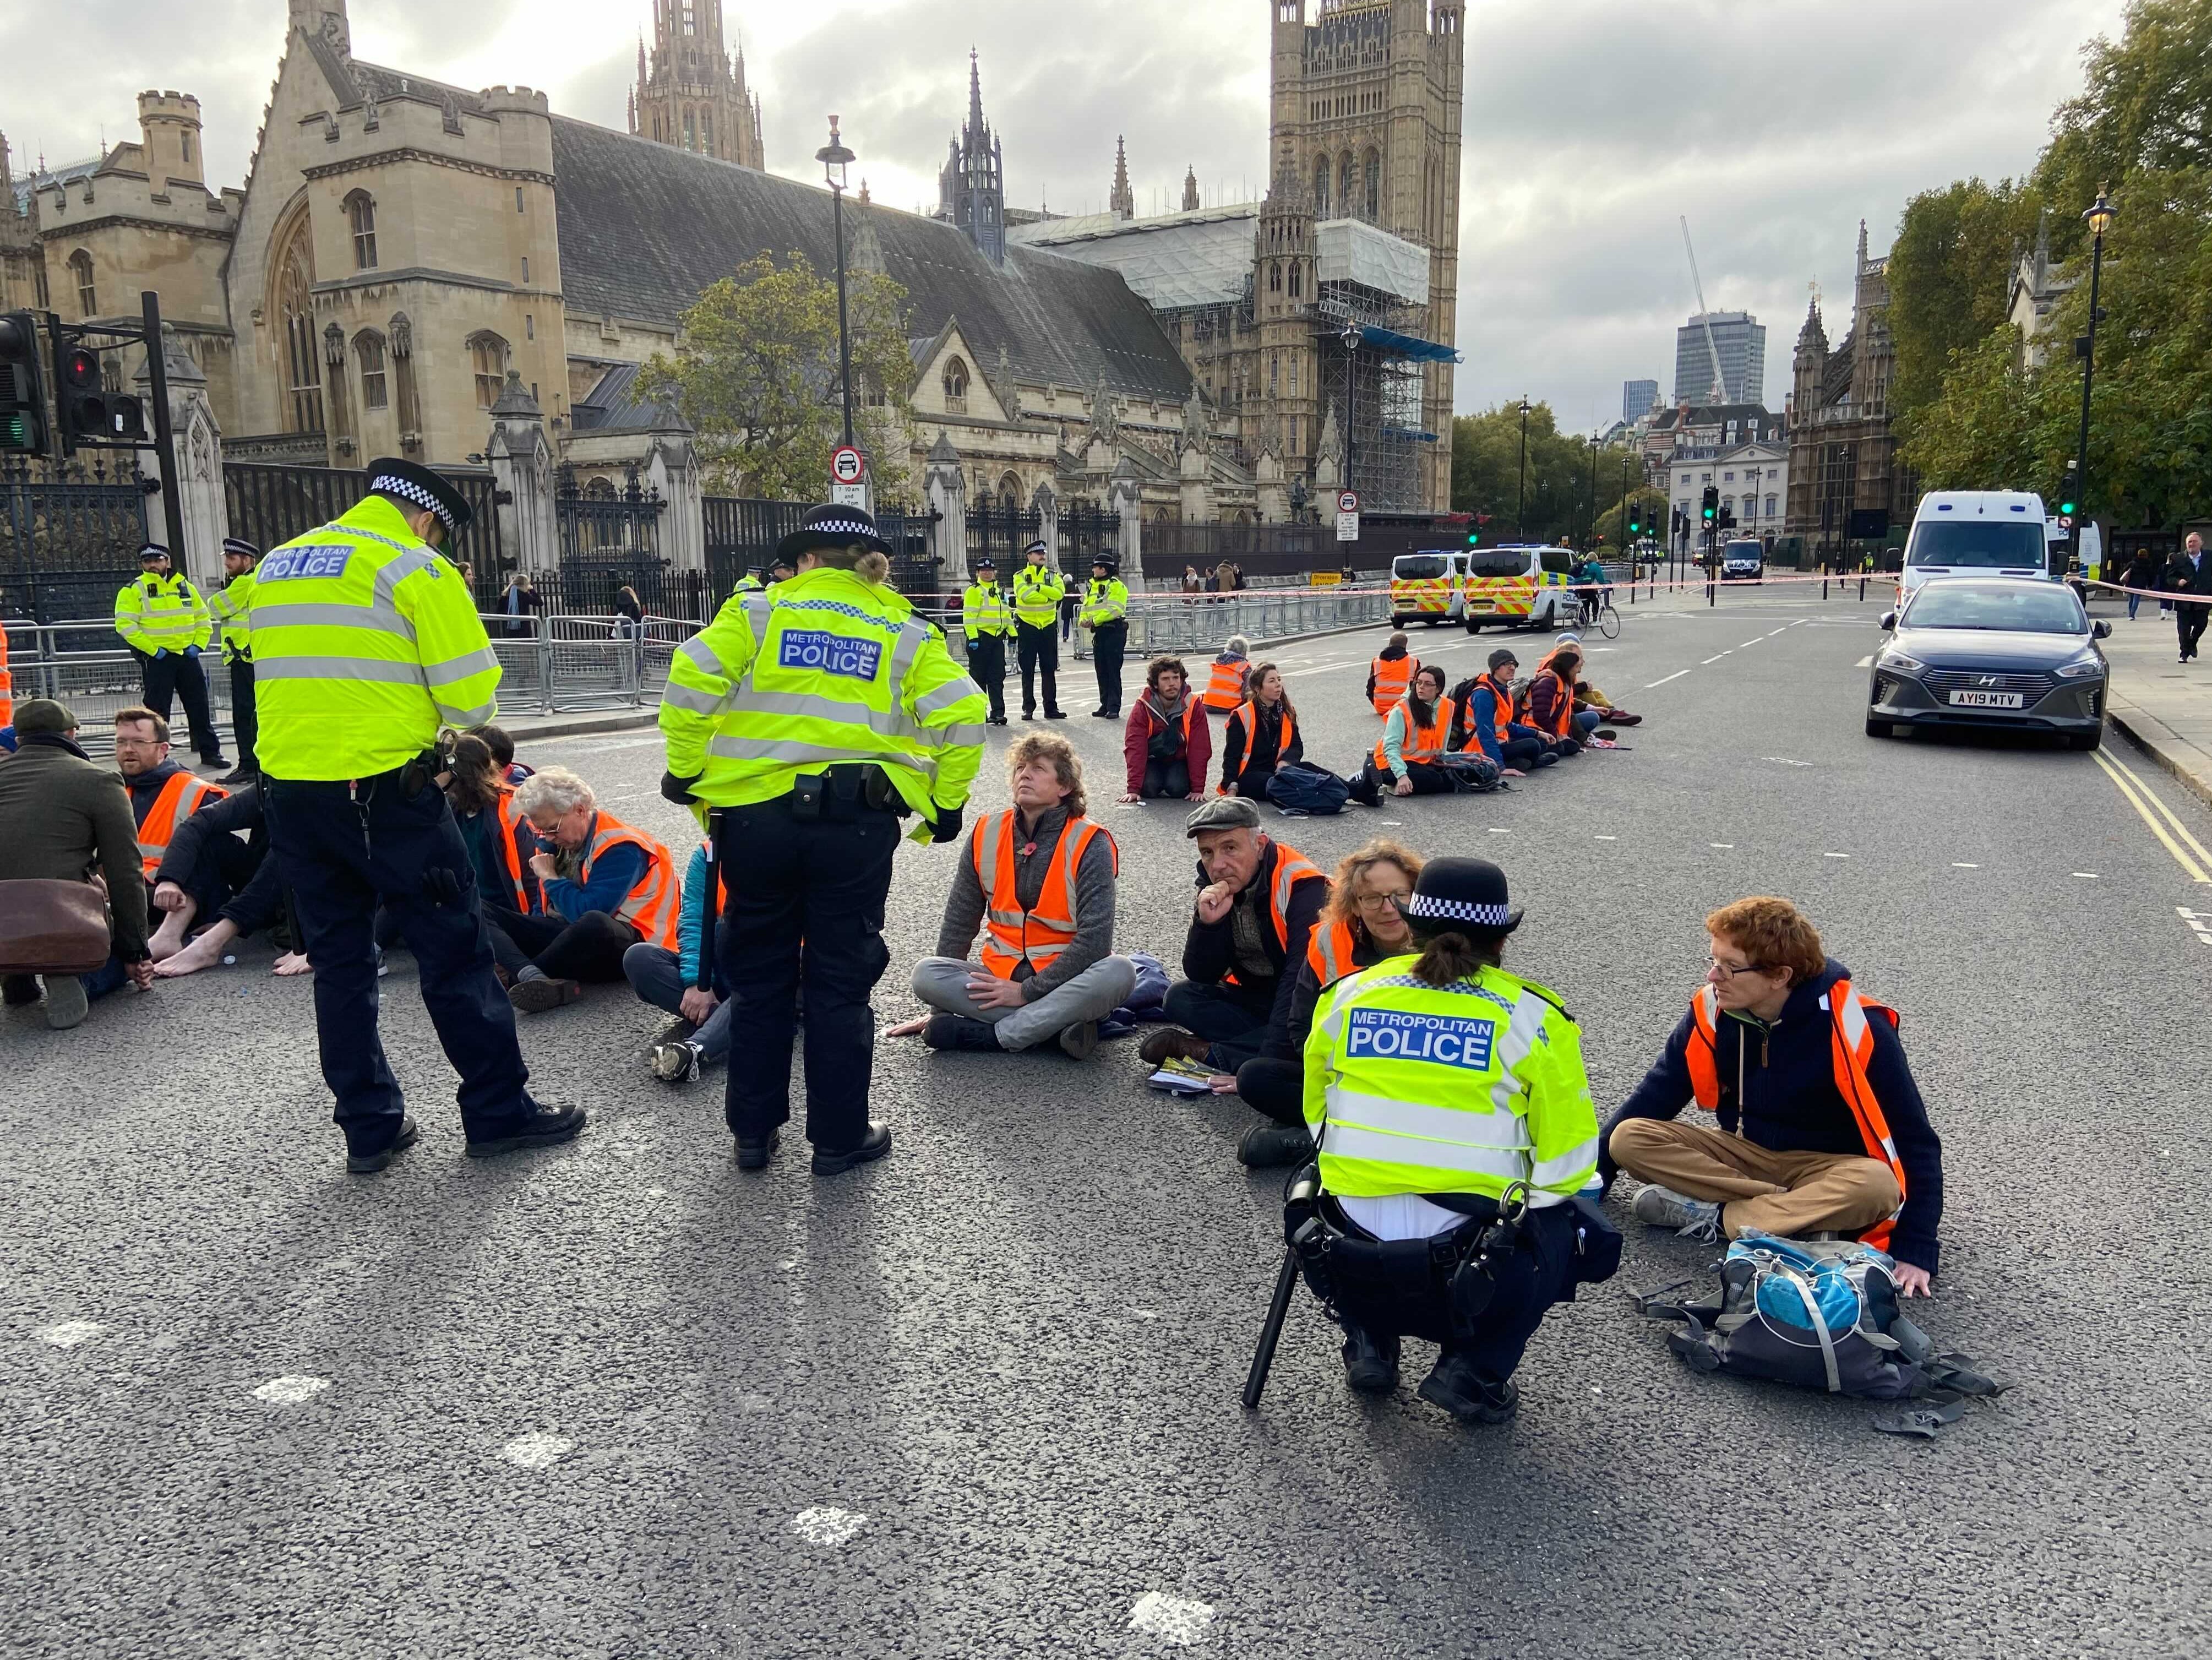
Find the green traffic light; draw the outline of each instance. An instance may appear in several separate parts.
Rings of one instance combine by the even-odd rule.
[[[2059,511],[2062,515],[2070,516],[2075,513],[2075,504],[2072,502],[2062,502],[2059,507]]]

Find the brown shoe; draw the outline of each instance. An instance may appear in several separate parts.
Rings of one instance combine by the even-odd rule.
[[[509,991],[510,1001],[518,1011],[526,1013],[543,1012],[576,1000],[580,997],[582,988],[577,981],[547,976],[517,982]]]
[[[1206,1041],[1177,1027],[1163,1026],[1147,1034],[1139,1047],[1140,1057],[1147,1065],[1158,1067],[1172,1056],[1195,1061],[1203,1059],[1209,1046]]]

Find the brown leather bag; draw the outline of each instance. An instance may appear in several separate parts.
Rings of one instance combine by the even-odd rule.
[[[88,975],[104,965],[111,954],[111,930],[103,891],[93,883],[56,879],[0,879],[0,974]]]

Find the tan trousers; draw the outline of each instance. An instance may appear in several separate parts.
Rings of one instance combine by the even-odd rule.
[[[1607,1146],[1612,1157],[1625,1171],[1644,1181],[1661,1184],[1694,1199],[1722,1201],[1723,1231],[1732,1239],[1752,1229],[1786,1238],[1826,1231],[1855,1236],[1894,1212],[1901,1200],[1895,1177],[1884,1163],[1861,1156],[1804,1152],[1775,1152],[1698,1122],[1631,1119],[1617,1127]]]

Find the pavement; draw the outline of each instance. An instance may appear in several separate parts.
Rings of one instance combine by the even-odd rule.
[[[2173,617],[2158,612],[2154,602],[2146,602],[2131,622],[2124,601],[2100,600],[2092,606],[2092,615],[2112,621],[2113,634],[2104,644],[2113,672],[2107,711],[2112,723],[2193,794],[2212,803],[2212,664],[2202,659],[2183,666],[2178,660],[2178,641]]]
[[[387,1173],[349,1178],[315,1062],[309,985],[272,979],[258,944],[235,966],[102,1001],[74,1033],[0,1019],[0,1432],[2,1650],[49,1656],[2200,1656],[2212,1645],[2203,1596],[2203,1322],[2204,1009],[2212,900],[2172,848],[2212,839],[2212,812],[2121,746],[2082,755],[2002,738],[1869,739],[1860,726],[1878,606],[1776,591],[1638,606],[1592,656],[1596,684],[1649,721],[1626,740],[1490,797],[1419,799],[1270,828],[1326,866],[1375,834],[1500,860],[1528,915],[1507,963],[1559,989],[1581,1020],[1600,1112],[1613,1109],[1656,1055],[1703,971],[1705,912],[1747,892],[1787,893],[1808,907],[1863,990],[1892,1004],[1947,1152],[1943,1269],[1923,1323],[2016,1387],[1926,1444],[1875,1434],[1869,1404],[1692,1375],[1626,1296],[1700,1273],[1712,1252],[1632,1223],[1619,1278],[1551,1314],[1528,1350],[1516,1423],[1472,1432],[1416,1399],[1423,1345],[1395,1395],[1366,1402],[1346,1390],[1332,1329],[1302,1291],[1259,1412],[1237,1400],[1280,1254],[1279,1179],[1236,1164],[1242,1105],[1152,1095],[1127,1041],[1081,1062],[878,1045],[874,1102],[897,1139],[883,1164],[817,1181],[797,1145],[761,1177],[731,1166],[718,1079],[668,1088],[643,1063],[659,1017],[613,987],[521,1025],[536,1089],[594,1115],[570,1146],[472,1163],[404,952],[385,982],[385,1039],[424,1134]],[[1116,806],[1120,732],[1066,696],[1096,812],[1122,846],[1118,946],[1176,961],[1193,879],[1178,808]],[[1359,687],[1380,630],[1279,650],[1312,753],[1344,771],[1377,735]],[[689,821],[658,798],[659,741],[647,731],[526,742],[526,758],[581,769],[612,810],[678,843]],[[905,968],[933,947],[952,851],[900,850],[878,1022],[912,1013]],[[1416,651],[1473,673],[1492,640],[1430,630]],[[1003,750],[1021,727],[992,732],[976,809],[1004,805]]]

